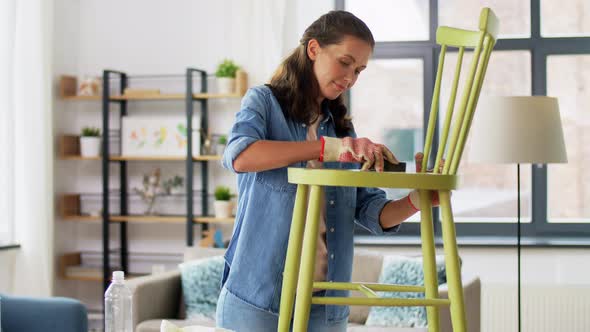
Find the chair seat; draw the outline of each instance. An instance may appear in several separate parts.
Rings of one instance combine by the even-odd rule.
[[[454,175],[447,175],[428,173],[375,172],[369,172],[357,170],[308,169],[304,168],[288,168],[288,182],[298,184],[329,186],[364,187],[395,188],[421,189],[432,190],[455,190],[458,186],[458,176]]]

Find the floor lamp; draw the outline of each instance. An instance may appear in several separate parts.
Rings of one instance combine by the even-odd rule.
[[[489,163],[502,163],[517,164],[517,227],[518,287],[518,331],[521,332],[521,255],[520,164],[533,164],[566,163],[567,159],[557,99],[552,97],[536,96],[515,96],[513,97],[489,97],[480,99],[473,122],[469,144],[470,150],[467,159],[472,162]]]

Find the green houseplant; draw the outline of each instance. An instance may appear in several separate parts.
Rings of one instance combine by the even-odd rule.
[[[225,186],[216,186],[214,194],[215,198],[214,205],[214,213],[216,218],[227,218],[231,217],[232,213],[233,205],[231,201],[232,196],[230,188]]]
[[[100,155],[100,128],[86,126],[82,128],[80,136],[80,150],[81,156],[86,157],[96,157]]]
[[[168,194],[178,194],[182,193],[184,180],[183,177],[179,176],[180,175],[175,175],[175,176],[165,181],[164,181],[163,185],[164,191]]]
[[[233,61],[229,59],[225,59],[219,64],[215,73],[217,80],[218,92],[230,94],[235,92],[235,81],[236,73],[239,68]]]
[[[223,155],[224,150],[227,143],[227,136],[225,135],[220,135],[217,139],[216,151],[217,155]]]

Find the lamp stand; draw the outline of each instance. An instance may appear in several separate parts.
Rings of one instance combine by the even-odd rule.
[[[518,332],[521,332],[521,219],[520,221],[521,215],[520,192],[520,163],[517,163],[517,286],[518,312]]]

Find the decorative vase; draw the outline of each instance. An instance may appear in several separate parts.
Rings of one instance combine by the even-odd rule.
[[[235,80],[234,78],[224,77],[218,77],[217,80],[218,93],[223,94],[231,94],[235,93]]]
[[[80,148],[81,156],[84,157],[96,157],[100,155],[100,137],[86,136],[84,137],[80,137]]]
[[[232,216],[232,210],[233,206],[231,202],[232,201],[221,201],[217,200],[215,201],[214,202],[214,213],[216,218],[228,218]]]

